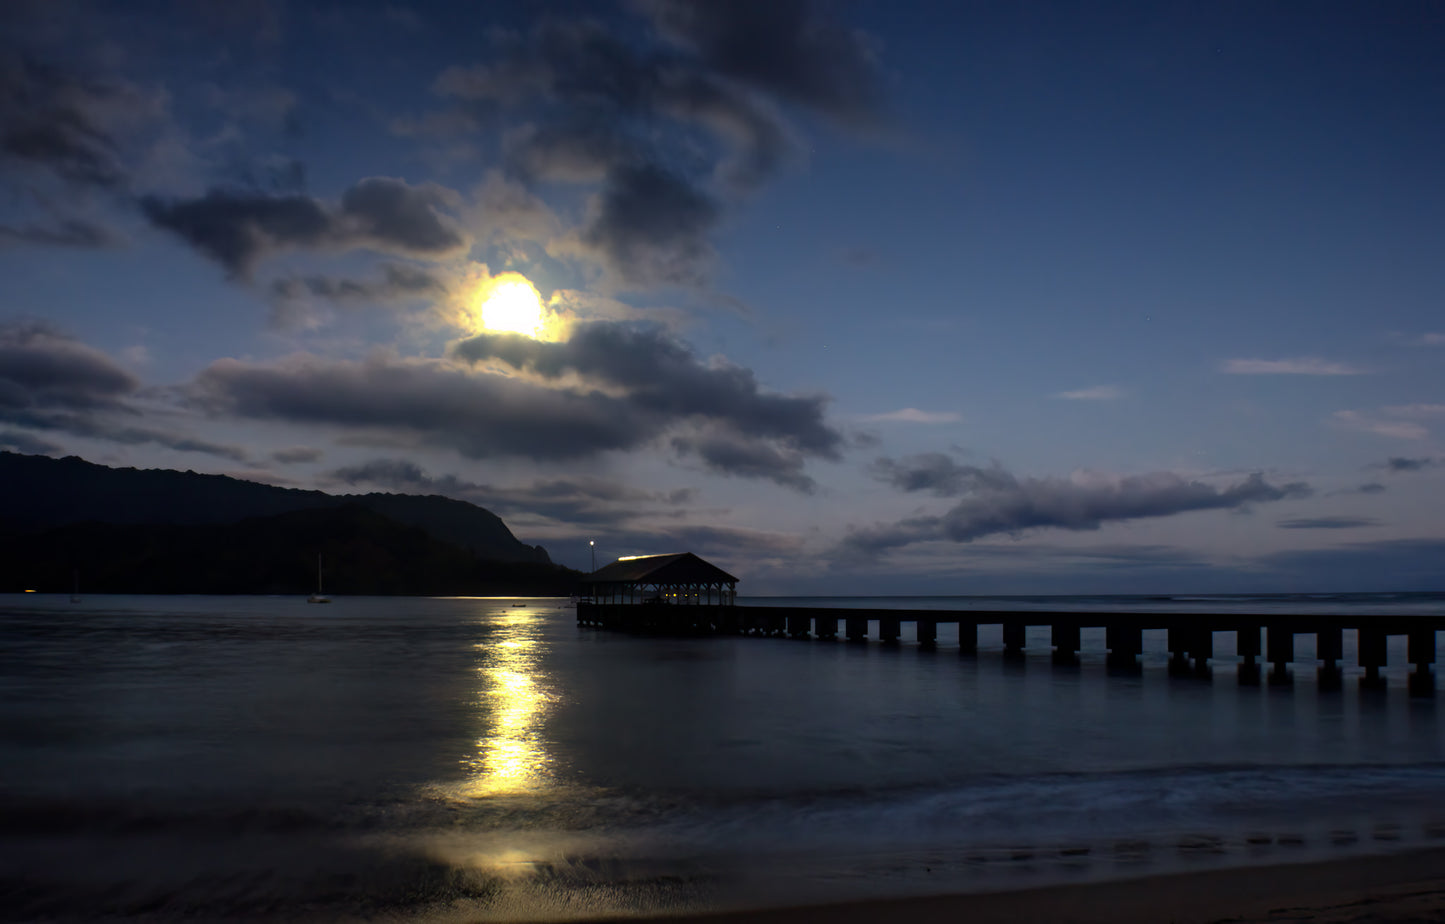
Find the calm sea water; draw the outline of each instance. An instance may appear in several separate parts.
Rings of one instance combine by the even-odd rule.
[[[359,598],[310,607],[300,598],[0,596],[0,918],[45,919],[511,920],[682,911],[936,892],[1007,889],[1049,882],[1401,849],[1445,841],[1445,723],[1439,699],[1407,695],[1402,639],[1392,642],[1385,692],[1359,692],[1350,632],[1343,691],[1319,690],[1308,637],[1299,637],[1291,686],[1240,687],[1234,675],[1232,642],[1218,636],[1213,677],[1169,677],[1162,635],[1147,634],[1143,671],[1121,676],[1105,671],[1102,632],[1085,632],[1079,668],[1052,667],[1044,629],[1022,661],[1004,661],[1000,637],[982,629],[978,655],[962,656],[943,625],[937,649],[757,638],[645,639],[580,628],[562,600]],[[1445,612],[1445,596],[1417,594],[1239,598],[917,598],[743,602],[951,608],[1136,608],[1181,610]]]

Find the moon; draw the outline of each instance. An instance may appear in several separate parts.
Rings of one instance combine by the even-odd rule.
[[[484,291],[480,308],[480,324],[486,331],[518,333],[534,339],[540,339],[546,326],[546,311],[537,290],[527,278],[517,273],[504,273],[495,278]]]

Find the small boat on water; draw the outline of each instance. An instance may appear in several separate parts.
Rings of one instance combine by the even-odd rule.
[[[317,590],[307,598],[307,603],[312,604],[327,604],[331,602],[330,598],[323,593],[322,588],[322,556],[318,553],[317,572]]]

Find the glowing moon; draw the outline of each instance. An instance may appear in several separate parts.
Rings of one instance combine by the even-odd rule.
[[[514,332],[536,339],[541,337],[546,325],[545,309],[537,290],[526,277],[516,273],[504,273],[495,278],[484,291],[480,308],[481,326],[490,332]]]

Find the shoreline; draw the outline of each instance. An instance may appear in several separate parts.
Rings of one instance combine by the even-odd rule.
[[[863,900],[839,903],[647,917],[649,924],[697,921],[706,924],[781,924],[800,921],[821,924],[859,924],[885,919],[938,924],[1011,924],[1022,921],[1047,921],[1074,924],[1218,924],[1259,924],[1284,920],[1334,924],[1406,924],[1410,922],[1445,922],[1445,846],[1398,852],[1287,864],[1251,865],[1076,884],[1052,885],[1033,889]]]

